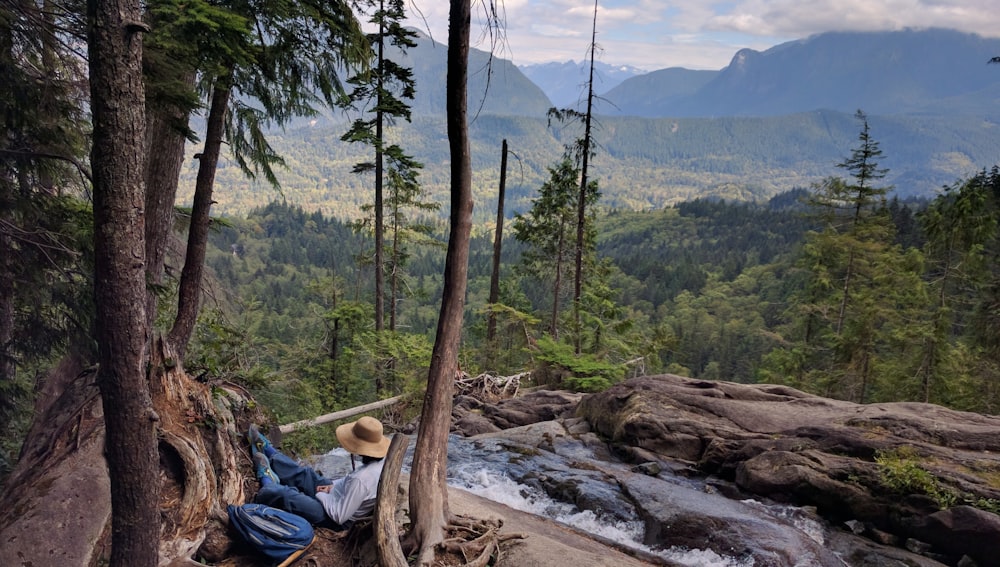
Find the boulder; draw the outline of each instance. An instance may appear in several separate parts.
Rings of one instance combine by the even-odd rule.
[[[635,454],[636,447],[667,460],[680,460],[707,474],[733,482],[739,490],[761,497],[815,507],[825,517],[837,522],[853,519],[871,526],[868,534],[887,533],[903,542],[909,537],[933,545],[930,554],[955,562],[966,555],[980,565],[997,565],[1000,557],[1000,516],[967,506],[946,506],[967,503],[1000,504],[1000,483],[995,482],[1000,465],[1000,418],[917,403],[857,404],[818,397],[784,386],[696,380],[669,374],[628,379],[604,392],[583,397],[577,414],[589,421],[595,431],[619,446],[623,455]],[[877,456],[895,455],[896,465],[877,463]]]
[[[656,545],[668,542],[671,546],[710,549],[719,555],[751,559],[753,565],[764,567],[806,566],[811,567],[841,567],[844,563],[839,557],[792,525],[775,518],[762,519],[760,512],[746,503],[676,485],[664,490],[664,483],[646,475],[620,475],[619,480],[624,490],[640,508],[640,514],[646,523],[645,544]]]
[[[572,416],[583,394],[552,390],[536,390],[519,396],[501,401],[495,404],[483,405],[482,414],[500,429],[506,429]]]

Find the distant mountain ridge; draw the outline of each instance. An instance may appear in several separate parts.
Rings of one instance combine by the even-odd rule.
[[[947,185],[1000,163],[1000,65],[987,65],[989,58],[1000,55],[1000,40],[944,30],[829,34],[783,44],[762,52],[741,49],[728,67],[719,71],[664,69],[628,78],[602,96],[596,107],[595,151],[591,174],[600,184],[602,206],[630,209],[658,208],[700,197],[761,201],[791,189],[808,187],[831,175],[845,176],[837,167],[856,145],[860,125],[853,115],[858,108],[869,114],[872,137],[882,145],[881,165],[890,170],[883,184],[902,196],[928,196]],[[470,52],[468,98],[472,159],[480,221],[494,214],[500,147],[507,140],[514,159],[507,180],[507,210],[526,211],[552,166],[580,133],[572,126],[550,124],[545,113],[555,103],[514,64],[473,48]],[[288,157],[289,169],[278,174],[287,201],[352,219],[369,199],[369,178],[351,174],[354,164],[369,158],[364,148],[339,141],[356,111],[300,120],[271,139],[277,152]],[[446,206],[450,164],[445,121],[446,45],[422,37],[399,63],[413,67],[418,93],[412,104],[413,123],[398,121],[387,133],[425,166],[419,178],[429,195]],[[218,194],[219,212],[244,212],[275,199],[273,189],[247,181],[233,164],[223,164],[217,176]]]
[[[555,106],[562,108],[574,106],[586,97],[586,85],[589,75],[589,62],[585,60],[580,62],[571,60],[566,62],[519,65],[518,69],[530,80],[541,88]],[[595,60],[595,93],[602,93],[611,90],[627,79],[645,74],[646,71],[627,65],[614,65]]]
[[[603,95],[611,104],[600,111],[607,114],[658,117],[775,116],[825,109],[847,112],[862,109],[869,114],[915,114],[996,113],[1000,104],[1000,66],[986,65],[990,58],[1000,54],[1000,40],[944,29],[884,32],[830,32],[782,44],[762,52],[744,48],[735,54],[730,64],[692,92],[683,93],[684,79],[679,73],[656,72],[628,79]]]

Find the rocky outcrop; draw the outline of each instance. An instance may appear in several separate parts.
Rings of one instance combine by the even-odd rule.
[[[936,405],[912,403],[856,404],[817,397],[786,387],[697,380],[671,375],[630,379],[604,392],[583,397],[577,414],[589,421],[595,431],[611,441],[619,453],[637,462],[659,460],[669,463],[684,463],[699,474],[714,475],[726,481],[718,488],[784,502],[814,506],[823,517],[835,522],[854,521],[861,532],[880,542],[915,548],[947,564],[972,560],[979,566],[1000,565],[1000,517],[989,511],[1000,508],[1000,418],[949,410]]]
[[[518,396],[491,403],[473,395],[460,395],[455,398],[452,415],[452,431],[463,436],[470,436],[553,420],[559,418],[572,417],[583,394],[552,390],[535,390]]]

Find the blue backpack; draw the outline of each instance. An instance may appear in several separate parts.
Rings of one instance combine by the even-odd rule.
[[[298,515],[261,504],[249,503],[239,506],[230,504],[227,509],[232,527],[252,546],[280,567],[288,565],[297,559],[314,540],[314,530],[310,523]]]

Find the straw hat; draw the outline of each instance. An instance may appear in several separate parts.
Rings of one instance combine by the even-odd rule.
[[[366,415],[355,421],[338,426],[336,430],[336,436],[342,447],[351,453],[359,455],[377,458],[384,458],[387,452],[391,440],[383,435],[383,426],[380,421]]]

